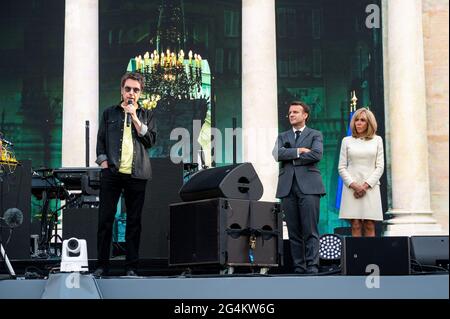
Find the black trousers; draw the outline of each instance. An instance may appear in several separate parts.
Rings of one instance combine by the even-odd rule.
[[[294,269],[301,272],[305,271],[312,268],[318,268],[319,264],[319,251],[320,245],[318,228],[320,208],[320,195],[313,195],[303,194],[300,190],[294,177],[292,187],[288,196],[282,199],[282,207],[284,211],[285,219],[287,226]]]
[[[127,269],[136,269],[138,265],[139,255],[139,248],[141,229],[141,218],[147,180],[135,179],[128,174],[116,173],[109,169],[102,169],[101,175],[100,196],[99,219],[97,237],[98,260],[97,267],[109,268],[109,260],[112,237],[112,232],[117,206],[122,190],[124,191],[125,204],[127,211],[125,240],[126,238],[126,265]]]

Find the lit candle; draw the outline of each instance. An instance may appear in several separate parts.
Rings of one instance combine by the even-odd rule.
[[[153,51],[154,59],[154,65],[156,66],[158,64],[159,60],[159,56],[157,51],[155,50]]]
[[[166,51],[165,66],[170,66],[170,60],[171,54],[170,49],[167,49]]]
[[[137,57],[136,55],[134,59],[132,59],[132,69],[133,71],[137,70]]]
[[[184,54],[183,50],[180,50],[179,55],[178,53],[179,59],[178,57],[179,61],[178,63],[181,65],[183,65],[184,59]]]
[[[189,60],[189,65],[193,64],[192,63],[192,54],[193,56],[191,49],[188,54]]]
[[[195,54],[194,53],[195,65],[198,69],[199,66],[199,63],[198,56],[199,55]]]
[[[146,67],[150,65],[150,55],[148,51],[144,54],[144,66]]]
[[[140,68],[140,57],[138,56],[135,58],[136,62],[136,70],[137,72]]]
[[[138,56],[139,62],[139,68],[142,72],[144,68],[144,65],[143,60],[141,55]]]

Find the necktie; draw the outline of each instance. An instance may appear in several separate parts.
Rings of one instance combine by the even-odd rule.
[[[300,129],[299,131],[298,129],[296,132],[295,130],[295,135],[296,135],[295,140],[297,143],[297,139],[298,140],[301,133]]]

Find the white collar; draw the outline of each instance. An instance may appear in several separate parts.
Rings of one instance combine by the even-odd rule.
[[[302,133],[306,127],[306,126],[305,124],[302,128],[298,129],[297,129],[294,127],[292,127],[292,129],[294,133],[294,135],[296,131],[300,131]]]

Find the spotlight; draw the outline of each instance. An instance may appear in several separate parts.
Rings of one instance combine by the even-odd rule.
[[[320,245],[319,254],[321,261],[325,264],[330,264],[339,263],[341,258],[342,240],[340,236],[333,234],[325,234],[320,237]]]
[[[61,266],[60,268],[61,272],[81,272],[88,271],[88,264],[87,247],[86,240],[74,238],[72,238],[63,241],[62,249]]]

